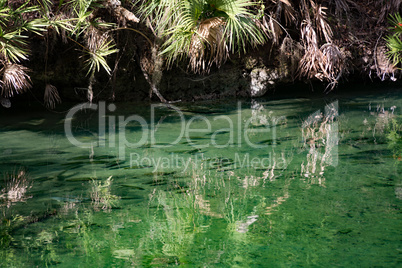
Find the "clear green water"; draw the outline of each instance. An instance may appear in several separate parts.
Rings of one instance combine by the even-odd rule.
[[[28,112],[0,112],[0,181],[1,243],[0,247],[1,267],[162,267],[173,266],[196,267],[375,267],[395,267],[401,264],[401,218],[402,180],[401,141],[391,137],[397,122],[402,123],[402,94],[393,92],[359,97],[341,97],[331,100],[297,99],[204,103],[175,105],[182,111],[185,125],[194,131],[179,138],[183,126],[178,112],[161,107],[155,107],[154,142],[150,138],[150,132],[144,132],[137,121],[130,122],[122,129],[110,125],[110,118],[119,124],[119,116],[140,115],[150,128],[151,111],[148,105],[117,104],[114,112],[107,110],[99,122],[99,112],[87,110],[75,113],[72,123],[72,133],[77,140],[87,144],[88,148],[75,147],[66,137],[64,126],[66,113]],[[97,128],[104,118],[106,129],[104,136]],[[144,133],[145,139],[136,146],[132,145],[142,139]],[[123,144],[124,139],[131,143],[131,147]]]

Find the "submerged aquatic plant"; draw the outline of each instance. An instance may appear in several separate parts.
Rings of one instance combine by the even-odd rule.
[[[399,160],[402,160],[402,123],[397,120],[397,118],[392,118],[388,131],[388,132],[386,136],[388,141],[388,146],[393,152],[393,157]]]
[[[111,194],[112,175],[105,180],[105,182],[93,180],[92,181],[91,197],[92,201],[93,208],[96,210],[102,209],[103,210],[110,210],[116,203],[119,198],[118,196]]]

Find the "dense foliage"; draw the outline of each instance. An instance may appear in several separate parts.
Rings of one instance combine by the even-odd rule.
[[[383,80],[389,77],[395,79],[396,66],[401,60],[402,42],[400,38],[402,20],[398,12],[402,6],[399,0],[363,1],[337,0],[263,0],[256,1],[238,0],[195,0],[191,1],[165,0],[138,0],[134,1],[104,0],[72,0],[68,1],[42,0],[0,0],[0,29],[1,101],[4,106],[10,106],[8,98],[25,92],[33,86],[26,63],[30,54],[40,53],[36,50],[30,50],[30,41],[43,43],[45,47],[44,57],[45,67],[43,78],[45,86],[44,103],[51,109],[61,101],[56,87],[50,84],[47,68],[50,47],[61,41],[81,52],[80,60],[88,76],[87,97],[90,102],[94,97],[95,73],[101,71],[113,76],[119,67],[117,58],[113,69],[107,59],[111,54],[116,58],[127,52],[130,45],[130,57],[138,58],[138,66],[151,88],[150,94],[156,94],[162,101],[166,101],[157,89],[164,69],[183,64],[194,73],[207,74],[213,66],[219,67],[232,55],[244,54],[258,46],[266,44],[269,48],[269,64],[285,66],[285,75],[302,79],[316,79],[327,82],[329,90],[333,89],[343,77],[355,68],[370,75],[375,74]],[[118,33],[126,29],[124,35],[134,37],[131,41],[119,42]],[[388,26],[388,17],[392,25],[389,36],[384,39]],[[388,61],[385,48],[393,62]]]

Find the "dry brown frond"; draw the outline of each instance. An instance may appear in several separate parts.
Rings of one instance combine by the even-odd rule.
[[[318,74],[319,70],[319,66],[320,58],[322,57],[321,52],[318,47],[317,35],[314,29],[310,20],[302,22],[301,30],[303,46],[304,46],[305,53],[300,61],[299,72],[300,76],[305,76],[309,78],[313,78]]]
[[[44,96],[44,102],[47,108],[52,109],[54,109],[56,104],[59,103],[61,103],[61,99],[59,95],[56,87],[52,85],[48,84],[46,84]]]
[[[313,78],[318,74],[320,66],[319,67],[320,58],[322,57],[321,52],[318,48],[317,35],[314,29],[311,24],[311,21],[304,21],[302,24],[301,31],[304,48],[305,52],[304,55],[300,61],[299,72],[300,70],[300,76],[306,76],[309,78]]]
[[[266,13],[271,15],[268,16],[271,16],[280,23],[285,22],[283,23],[287,25],[296,22],[296,12],[290,0],[272,0],[270,1],[265,1],[266,9]],[[284,18],[284,21],[282,21],[282,18]]]
[[[95,52],[108,38],[108,34],[102,32],[96,28],[92,26],[91,25],[85,33],[85,35],[86,47],[90,50],[88,51]]]
[[[264,32],[273,40],[274,44],[279,44],[279,40],[283,32],[281,27],[276,19],[274,19],[272,13],[271,15],[263,17],[263,25],[265,29],[267,29],[268,30]]]
[[[287,0],[279,0],[277,3],[277,8],[276,12],[277,18],[279,21],[282,10],[285,18],[285,24],[287,25],[293,22],[293,23],[296,22],[295,11],[291,3]]]
[[[309,22],[310,18],[310,7],[306,1],[307,0],[301,0],[299,5],[300,7],[300,11],[301,15],[304,20],[308,20]]]
[[[322,80],[322,76],[319,72],[320,68],[320,62],[322,55],[321,51],[314,48],[315,47],[311,47],[306,50],[304,55],[300,61],[299,71],[299,75],[301,76],[305,76],[310,79],[315,77],[321,80]]]
[[[31,88],[30,80],[30,76],[26,73],[29,69],[21,65],[17,64],[6,64],[0,71],[0,73],[3,73],[2,88],[1,95],[6,98],[13,97],[14,93],[19,94],[23,93],[27,91],[27,89]]]
[[[292,23],[296,23],[296,13],[290,1],[288,0],[271,0],[271,2],[267,3],[267,10],[266,15],[262,17],[262,23],[257,23],[259,26],[270,39],[272,39],[274,44],[279,45],[280,39],[285,29],[282,25],[282,17],[284,17],[284,23],[287,25]]]
[[[385,46],[378,46],[375,51],[374,57],[375,61],[375,66],[372,66],[375,68],[377,76],[382,80],[385,80],[386,76],[392,77],[390,78],[395,80],[394,76],[397,69],[394,65],[389,59],[386,54],[387,50]]]
[[[346,0],[333,0],[328,4],[336,6],[335,7],[335,11],[334,12],[337,19],[341,19],[343,14],[348,14],[350,9],[348,4]],[[348,16],[345,17],[348,19]]]
[[[303,48],[300,43],[294,41],[291,37],[287,36],[288,37],[285,37],[279,49],[280,54],[279,57],[281,72],[284,73],[289,72],[287,73],[291,75],[292,79],[295,79],[299,63],[303,55]]]
[[[310,20],[306,20],[302,23],[301,28],[301,33],[302,37],[301,38],[304,43],[306,47],[314,46],[314,47],[318,48],[318,41],[316,32],[314,29]]]
[[[225,23],[223,19],[218,17],[214,17],[202,21],[198,28],[197,32],[193,35],[189,50],[190,64],[191,69],[195,72],[201,72],[208,71],[214,61],[217,66],[219,66],[226,60],[228,56],[228,49],[223,34],[223,27],[222,27]]]
[[[375,3],[377,9],[380,10],[378,19],[378,23],[382,23],[386,21],[389,15],[397,12],[400,11],[400,8],[402,4],[402,1],[400,0],[381,0],[383,1],[376,0]]]
[[[313,8],[317,31],[324,37],[327,43],[328,43],[332,42],[332,38],[333,34],[332,30],[326,19],[326,15],[325,11],[326,7],[322,7],[322,6],[311,1],[312,7]]]
[[[336,45],[329,43],[323,45],[320,49],[322,53],[322,56],[320,64],[321,70],[325,78],[329,83],[327,89],[332,90],[336,85],[341,77],[347,70],[345,60],[345,56]]]
[[[332,90],[336,85],[342,75],[347,72],[345,57],[344,53],[335,45],[331,43],[326,43],[320,48],[318,48],[318,42],[316,33],[310,21],[305,21],[302,25],[302,30],[301,32],[305,53],[300,61],[299,72],[299,76],[304,76],[310,79],[315,77],[320,80],[325,80],[329,82],[327,89]]]

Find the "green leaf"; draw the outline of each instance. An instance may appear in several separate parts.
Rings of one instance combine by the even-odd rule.
[[[85,66],[88,70],[88,71],[87,75],[93,72],[94,71],[99,71],[101,66],[110,76],[111,69],[107,63],[106,58],[109,55],[118,52],[118,49],[114,49],[114,43],[113,45],[111,41],[104,40],[102,43],[95,51],[91,51],[87,50],[86,53],[87,53],[89,57],[85,62]]]
[[[389,22],[391,25],[390,29],[393,34],[392,35],[388,35],[385,39],[386,40],[386,44],[389,50],[387,53],[387,55],[394,65],[396,65],[402,61],[402,42],[401,38],[402,30],[402,18],[401,16],[398,12],[397,14],[391,15],[389,17]]]

